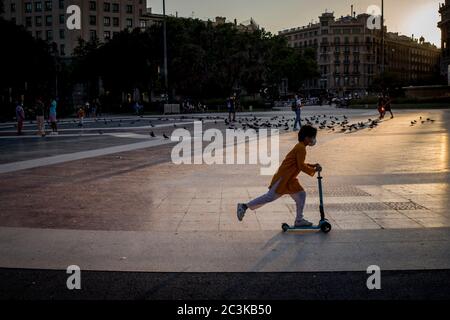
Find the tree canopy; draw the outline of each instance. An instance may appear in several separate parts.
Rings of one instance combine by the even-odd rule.
[[[216,26],[212,23],[194,19],[168,18],[167,23],[168,45],[168,72],[170,89],[175,95],[197,98],[216,98],[229,96],[235,90],[242,90],[250,95],[258,93],[264,88],[278,87],[282,79],[288,79],[291,91],[296,91],[304,80],[317,76],[317,66],[312,52],[301,53],[293,48],[288,47],[285,39],[261,30],[246,32],[239,31],[233,24],[224,24]],[[86,80],[101,77],[106,90],[113,92],[130,90],[136,87],[144,91],[162,92],[164,88],[163,67],[163,35],[161,25],[155,25],[145,30],[124,31],[103,45],[85,43],[81,42],[75,53],[78,58],[77,71],[78,76]]]

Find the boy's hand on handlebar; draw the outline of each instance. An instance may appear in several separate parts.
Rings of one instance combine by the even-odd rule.
[[[322,168],[320,164],[315,164],[314,167],[316,171],[317,172],[321,172],[322,170]]]

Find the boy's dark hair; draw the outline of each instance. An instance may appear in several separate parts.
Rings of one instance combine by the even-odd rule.
[[[308,137],[313,138],[317,136],[317,129],[314,127],[310,125],[306,125],[302,126],[298,135],[298,139],[300,143],[301,142],[304,141],[306,137]]]

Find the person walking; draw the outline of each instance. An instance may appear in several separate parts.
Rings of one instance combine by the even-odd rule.
[[[227,101],[227,107],[229,115],[229,122],[236,122],[236,112],[235,97],[230,97]]]
[[[391,119],[395,118],[394,117],[391,106],[391,100],[389,94],[385,94],[384,99],[384,113],[389,112],[391,115]]]
[[[18,135],[22,135],[23,133],[22,131],[23,127],[23,123],[25,119],[25,114],[22,102],[17,102],[16,110],[17,128],[17,133]]]
[[[378,109],[377,107],[379,114],[379,118],[381,121],[384,117],[385,115],[385,100],[383,96],[384,95],[380,95],[378,101]]]
[[[301,98],[297,96],[295,96],[295,100],[294,103],[293,108],[295,112],[296,116],[293,130],[296,131],[300,130],[302,126],[301,121],[301,111],[302,107],[303,107]]]
[[[49,120],[51,124],[52,131],[51,134],[56,135],[58,135],[57,124],[57,105],[56,98],[52,98],[51,101],[49,111]]]
[[[43,137],[46,135],[45,130],[45,107],[43,102],[42,102],[41,98],[37,97],[35,103],[36,122],[37,124],[37,135],[41,135]]]
[[[80,107],[77,113],[78,118],[79,120],[78,127],[83,127],[84,123],[85,112],[83,108],[84,107]]]

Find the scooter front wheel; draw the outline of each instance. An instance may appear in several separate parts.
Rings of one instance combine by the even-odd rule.
[[[284,223],[283,225],[282,223],[282,228],[283,232],[287,232],[289,229],[290,228],[288,224]]]
[[[328,222],[323,222],[320,227],[322,232],[327,233],[329,233],[331,231],[332,227],[330,223]]]

